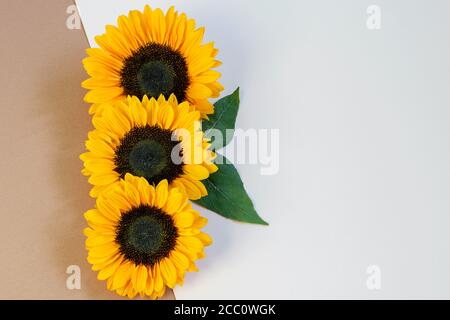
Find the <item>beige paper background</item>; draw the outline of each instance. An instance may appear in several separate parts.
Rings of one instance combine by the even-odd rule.
[[[88,195],[89,187],[86,178],[81,175],[82,164],[78,157],[84,150],[84,141],[91,127],[88,107],[83,101],[84,90],[80,88],[80,82],[86,78],[81,62],[88,44],[82,30],[70,30],[66,27],[67,9],[73,2],[68,0],[10,0],[0,2],[0,14],[2,23],[0,61],[1,65],[0,82],[2,93],[0,115],[0,145],[2,149],[0,159],[1,176],[0,191],[1,214],[0,233],[0,299],[113,299],[119,297],[106,290],[105,282],[100,282],[86,261],[83,230],[85,224],[82,214],[95,203]],[[78,265],[81,269],[81,290],[68,290],[66,286],[66,269],[71,265]]]

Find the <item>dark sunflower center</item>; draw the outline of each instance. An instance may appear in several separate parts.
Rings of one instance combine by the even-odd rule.
[[[145,94],[150,97],[157,97],[161,94],[168,97],[173,90],[175,82],[175,73],[170,65],[164,62],[160,61],[150,61],[142,66],[139,71],[137,76],[139,85],[141,90]]]
[[[184,57],[180,53],[165,45],[154,43],[150,43],[140,48],[124,61],[124,65],[121,71],[121,84],[126,95],[136,96],[141,99],[145,95],[156,98],[161,94],[167,97],[171,94],[175,94],[179,102],[185,101],[186,91],[189,85],[189,78],[187,64]]]
[[[177,230],[171,217],[159,209],[154,207],[144,205],[137,208],[133,208],[128,212],[123,214],[116,231],[116,241],[120,247],[120,251],[126,259],[132,261],[137,265],[142,265],[151,266],[169,255],[175,246],[178,235]]]
[[[161,173],[167,165],[167,160],[166,153],[163,146],[155,140],[145,139],[137,142],[131,150],[129,156],[129,164],[133,172],[137,175],[142,176],[147,178],[151,178]]]
[[[161,180],[166,179],[171,182],[183,173],[183,163],[172,160],[172,153],[176,154],[174,151],[180,150],[178,156],[182,156],[179,141],[172,141],[172,132],[169,130],[165,130],[157,126],[147,126],[143,127],[136,127],[132,129],[124,136],[115,152],[115,170],[120,174],[122,178],[128,173],[145,178],[150,183],[156,184]]]

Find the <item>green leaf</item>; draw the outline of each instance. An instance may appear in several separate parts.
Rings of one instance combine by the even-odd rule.
[[[206,187],[209,195],[193,202],[210,210],[215,212],[224,217],[237,221],[265,225],[269,225],[257,213],[250,198],[245,190],[244,186],[239,174],[234,166],[224,157],[218,154],[216,160],[219,170],[211,175],[208,179],[202,181]]]
[[[215,110],[214,114],[210,115],[208,120],[203,121],[202,126],[206,138],[211,138],[213,149],[219,149],[227,145],[233,137],[236,119],[239,108],[240,99],[239,98],[239,87],[232,94],[224,97],[216,102],[214,106]],[[215,141],[216,137],[214,135],[217,130],[222,134],[222,141]],[[226,133],[228,128],[228,134]]]

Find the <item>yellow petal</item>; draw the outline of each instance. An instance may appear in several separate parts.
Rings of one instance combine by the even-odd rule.
[[[123,260],[123,258],[122,257],[118,257],[116,260],[106,267],[105,267],[101,270],[100,271],[97,276],[98,280],[105,280],[112,276],[114,274],[121,264]]]
[[[207,169],[204,167],[200,165],[192,164],[185,164],[183,167],[183,171],[194,179],[199,180],[207,179],[209,177],[209,173]]]
[[[220,72],[213,70],[210,69],[194,77],[194,81],[197,81],[201,83],[208,83],[213,82],[219,78],[220,78],[221,75]]]
[[[130,104],[130,115],[134,123],[134,126],[145,126],[147,123],[147,113],[145,109],[137,98],[138,97],[133,97]]]
[[[113,172],[105,174],[99,175],[101,174],[95,174],[91,175],[88,180],[90,184],[95,185],[108,185],[113,183],[117,181],[118,180],[118,176],[117,173]]]
[[[167,180],[163,180],[157,185],[156,189],[155,200],[155,206],[159,208],[163,208],[166,203],[168,195],[168,182]]]
[[[198,269],[196,265],[194,264],[196,263],[191,262],[191,263],[188,269],[189,272],[198,272]]]
[[[193,224],[194,220],[194,215],[189,212],[178,212],[173,216],[176,224],[178,228],[188,228]]]
[[[147,275],[148,273],[147,279],[147,283],[146,287],[145,294],[149,296],[153,293],[154,287],[155,281],[154,283],[154,278],[152,270],[149,266],[147,269]]]
[[[195,185],[198,190],[200,190],[201,196],[202,197],[207,196],[208,194],[207,190],[205,186],[202,182],[202,181],[192,179],[188,179],[189,181]]]
[[[208,222],[207,218],[199,216],[199,217],[196,218],[192,226],[193,228],[200,229],[206,226],[207,222]]]
[[[104,103],[112,100],[122,95],[124,90],[120,87],[111,87],[109,88],[99,88],[93,89],[86,94],[84,98],[85,102],[90,103]]]
[[[91,210],[86,211],[84,215],[85,219],[90,223],[92,223],[95,225],[104,225],[108,226],[112,225],[111,221],[105,218],[99,211],[95,209],[91,209]]]
[[[160,270],[159,264],[157,262],[153,267],[154,288],[154,291],[158,292],[163,290],[164,286],[164,284],[162,276]]]
[[[197,252],[192,250],[189,248],[188,248],[183,244],[179,241],[178,242],[176,248],[177,252],[178,251],[187,257],[192,261],[196,259],[197,259]]]
[[[173,180],[171,184],[172,187],[177,189],[182,193],[186,195],[187,195],[187,193],[183,183],[178,178],[174,180]]]
[[[177,269],[181,271],[185,271],[189,266],[190,263],[188,258],[183,254],[179,252],[176,250],[172,250],[170,254],[170,258],[173,263]]]
[[[114,243],[106,243],[106,244],[93,247],[90,249],[88,255],[92,257],[96,257],[100,258],[104,257],[108,257],[112,256],[119,251],[119,246]]]
[[[118,289],[116,288],[121,288],[125,286],[131,278],[131,275],[134,270],[134,268],[130,262],[128,262],[121,264],[121,265],[116,271],[114,275],[113,284],[113,288]]]
[[[114,192],[110,192],[108,195],[108,200],[111,204],[113,206],[119,210],[121,212],[125,212],[132,208],[130,201],[124,196],[122,192],[118,192],[116,189]]]
[[[90,237],[86,239],[85,243],[87,247],[91,247],[103,245],[112,242],[114,242],[115,238],[114,236],[103,236],[99,235],[97,236],[90,236]]]
[[[185,189],[188,196],[190,200],[196,200],[201,198],[202,194],[201,190],[192,182],[188,179],[181,177],[180,178],[179,176],[178,181],[184,185],[184,189]]]
[[[146,290],[147,282],[147,275],[148,277],[147,271],[147,267],[143,265],[139,265],[141,266],[137,266],[134,272],[132,277],[132,281],[134,285],[135,290],[138,292],[143,292]]]
[[[208,234],[201,232],[203,233],[198,234],[197,236],[202,242],[205,246],[207,246],[211,245],[213,240],[212,239]]]
[[[104,141],[100,140],[90,140],[86,141],[86,148],[89,150],[94,154],[103,158],[113,159],[114,157],[114,151],[112,147]]]
[[[94,271],[99,271],[107,267],[111,264],[115,262],[121,255],[120,253],[117,253],[113,255],[108,257],[107,259],[103,259],[100,263],[99,259],[95,258],[93,258],[94,261],[93,263],[90,261],[92,258],[91,256],[88,262],[93,264],[91,269]]]
[[[120,87],[120,82],[117,78],[105,77],[97,77],[95,78],[90,78],[82,82],[81,86],[86,89],[92,89],[104,87]]]
[[[176,268],[170,260],[170,259],[165,258],[159,262],[161,273],[165,282],[168,287],[172,288],[175,286],[177,278]]]
[[[110,202],[103,197],[102,196],[97,199],[96,204],[99,211],[107,218],[112,221],[116,221],[120,220],[121,216],[120,210],[116,207],[115,207],[113,203]]]
[[[164,211],[169,214],[173,214],[179,211],[180,209],[184,204],[187,200],[187,199],[186,195],[175,188],[172,188],[169,192],[168,199],[166,204],[164,208]]]
[[[198,83],[193,83],[188,90],[188,95],[193,99],[204,99],[208,98],[212,95],[212,91],[206,86],[202,84]]]
[[[125,186],[125,190],[127,197],[127,198],[130,202],[133,208],[134,207],[138,207],[141,203],[141,199],[140,194],[135,185],[130,183],[126,183]]]
[[[198,238],[189,236],[181,236],[180,235],[179,240],[186,248],[193,250],[197,252],[202,250],[204,246],[203,244]]]
[[[170,105],[169,104],[165,104],[164,106],[159,109],[160,114],[159,115],[159,124],[160,122],[162,128],[165,129],[169,129],[171,126],[174,119],[174,111]]]

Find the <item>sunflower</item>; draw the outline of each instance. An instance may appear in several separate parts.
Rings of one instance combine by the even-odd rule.
[[[141,99],[145,96],[157,98],[162,94],[168,96],[173,93],[180,102],[188,101],[200,112],[203,118],[214,112],[213,106],[207,99],[217,97],[224,87],[217,81],[221,74],[214,69],[221,64],[215,58],[218,52],[213,43],[202,44],[204,28],[195,28],[195,20],[187,18],[185,14],[178,14],[172,6],[165,15],[160,9],[153,10],[147,5],[142,12],[135,10],[129,12],[128,16],[119,16],[118,21],[118,26],[107,25],[105,34],[94,38],[100,47],[87,49],[88,57],[83,60],[84,67],[91,78],[87,79],[82,83],[83,87],[90,90],[85,97],[85,101],[93,104],[90,110],[91,115],[101,111],[102,103],[115,101],[128,96],[136,96]]]
[[[109,190],[96,199],[96,209],[89,210],[84,214],[89,226],[83,232],[87,236],[86,245],[88,252],[88,260],[94,271],[99,271],[98,280],[107,280],[107,288],[123,296],[134,298],[137,294],[155,299],[161,297],[165,292],[166,287],[173,288],[177,284],[182,285],[185,273],[189,271],[197,271],[194,261],[204,257],[204,247],[210,245],[212,241],[208,235],[199,230],[207,224],[207,219],[201,216],[193,209],[186,196],[176,188],[170,188],[166,180],[161,181],[156,187],[152,186],[144,179],[127,174],[124,179],[117,183]]]
[[[167,101],[162,94],[158,100],[144,96],[142,102],[136,97],[129,97],[112,105],[102,106],[103,110],[102,114],[94,117],[93,122],[95,129],[89,133],[86,143],[87,152],[79,156],[84,163],[83,174],[89,177],[89,181],[93,186],[90,195],[95,198],[102,192],[129,173],[144,178],[151,184],[156,185],[165,178],[172,186],[177,187],[188,195],[189,199],[195,200],[207,195],[207,191],[201,180],[207,179],[211,173],[217,171],[217,167],[212,161],[216,154],[209,149],[210,145],[203,135],[199,121],[200,116],[198,111],[194,111],[186,101],[178,105],[175,95],[171,95]]]

